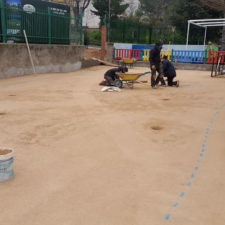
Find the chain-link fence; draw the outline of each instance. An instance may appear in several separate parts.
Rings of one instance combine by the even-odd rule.
[[[58,4],[57,7],[50,5],[47,6],[37,5],[41,8],[35,7],[35,1],[33,0],[33,4],[18,5],[8,4],[4,0],[0,0],[0,42],[5,42],[3,43],[12,42],[21,43],[25,42],[23,30],[25,30],[30,43],[53,44],[68,44],[72,43],[83,44],[82,16],[82,14],[74,18],[70,16],[70,8],[66,5]]]

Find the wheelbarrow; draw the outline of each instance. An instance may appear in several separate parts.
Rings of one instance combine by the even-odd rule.
[[[136,61],[136,59],[132,58],[133,59],[127,58],[123,58],[122,61],[123,66],[127,66],[130,65],[130,68],[133,67],[133,66]]]
[[[114,86],[120,88],[124,87],[123,86],[123,85],[127,85],[128,87],[133,88],[134,83],[138,83],[147,85],[145,84],[147,83],[141,82],[136,81],[141,77],[147,74],[152,73],[150,72],[146,72],[144,73],[116,73],[119,78],[114,81]]]

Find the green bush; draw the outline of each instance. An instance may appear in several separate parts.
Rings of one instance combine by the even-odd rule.
[[[84,44],[87,45],[95,45],[100,46],[101,44],[101,31],[85,31],[84,34]]]

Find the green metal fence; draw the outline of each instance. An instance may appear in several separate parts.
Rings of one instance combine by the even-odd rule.
[[[110,42],[129,43],[133,43],[150,44],[154,43],[160,39],[165,41],[165,43],[169,43],[173,39],[173,35],[170,27],[153,27],[150,25],[136,20],[132,20],[128,18],[125,18],[121,19],[112,19],[110,25]]]
[[[84,43],[87,47],[88,45],[97,46],[101,46],[101,30],[100,28],[98,30],[92,31],[91,31],[87,29],[84,32]]]
[[[83,44],[82,18],[82,14],[76,18],[72,18],[69,13],[62,15],[58,12],[53,10],[49,7],[46,7],[46,9],[38,9],[36,8],[35,12],[24,11],[23,7],[13,6],[8,7],[4,4],[4,0],[0,0],[0,42],[12,42],[21,43],[25,42],[23,31],[25,29],[29,43],[54,44],[68,44],[72,43]]]
[[[110,41],[113,42],[117,42],[126,43],[124,42],[131,43],[150,43],[151,41],[151,28],[149,25],[141,23],[137,21],[133,21],[123,18],[125,19],[112,19],[110,25]]]

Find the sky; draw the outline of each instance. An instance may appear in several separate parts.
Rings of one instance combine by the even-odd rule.
[[[94,9],[91,3],[90,3],[89,7],[86,9],[83,22],[83,25],[88,26],[98,26],[99,24],[99,18],[91,13],[92,12],[90,11]],[[126,2],[130,4],[130,8],[131,8],[135,7],[133,8],[137,9],[139,1],[140,0],[123,0]],[[128,10],[129,12],[129,9]]]

